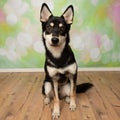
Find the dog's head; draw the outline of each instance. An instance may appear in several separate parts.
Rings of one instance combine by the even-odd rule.
[[[45,44],[47,44],[49,46],[55,47],[60,46],[68,42],[69,42],[69,35],[70,25],[71,25],[73,21],[74,11],[72,5],[68,6],[68,7],[65,11],[60,17],[54,16],[53,15],[48,6],[44,3],[41,8],[40,15],[40,20],[42,23],[43,37]]]

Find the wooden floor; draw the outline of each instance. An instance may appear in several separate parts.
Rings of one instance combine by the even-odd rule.
[[[41,93],[41,88],[44,77],[44,73],[0,73],[0,120],[51,120],[51,114],[53,107],[53,103],[52,101],[50,105],[45,106],[43,103],[43,97]],[[74,113],[69,110],[69,105],[64,102],[66,101],[62,100],[61,101],[61,115],[59,119],[60,120],[120,120],[120,72],[79,72],[78,77],[78,83],[91,82],[94,84],[94,87],[85,93],[79,94],[78,93],[76,101],[77,103],[77,109]]]

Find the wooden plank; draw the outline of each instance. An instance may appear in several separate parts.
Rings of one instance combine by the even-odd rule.
[[[17,73],[0,73],[0,120],[52,120],[52,116],[51,116],[53,108],[53,101],[48,105],[46,107],[43,103],[43,96],[41,93],[41,88],[44,77],[44,73],[38,73],[36,72],[32,73],[27,72],[19,73],[15,72]],[[85,93],[79,94],[76,95],[77,108],[75,112],[71,112],[69,109],[69,105],[63,100],[60,101],[61,116],[60,116],[59,120],[112,120],[119,120],[120,118],[120,72],[89,72],[85,71],[87,72],[79,72],[78,75],[78,84],[79,84],[87,82],[92,82],[95,86],[89,90]]]
[[[3,74],[4,77],[2,78],[0,80],[0,93],[7,91],[9,88],[11,89],[10,86],[11,88],[14,84],[15,81],[16,83],[15,77],[16,79],[16,74],[10,73],[6,73],[7,74],[6,75],[5,77],[4,74],[5,75],[5,73]],[[2,74],[0,75],[2,76]],[[8,83],[8,81],[9,81],[9,82]]]
[[[42,112],[42,116],[41,116],[40,120],[52,120],[52,115],[51,117],[52,114],[50,105],[44,105],[44,108]]]
[[[18,106],[18,110],[15,114],[14,120],[25,120],[23,119],[33,120],[31,119],[31,115],[33,119],[35,117],[38,117],[34,119],[40,119],[38,118],[42,115],[41,114],[43,107],[42,98],[41,94],[37,94],[41,92],[39,91],[38,90],[39,82],[39,78],[38,78],[34,75],[32,76],[28,79],[29,81],[26,85],[25,89],[20,93],[21,98],[17,100],[17,104],[20,104],[19,108]],[[34,100],[36,101],[37,100],[37,103],[36,103],[38,105],[33,105],[35,104],[34,102],[33,104]],[[40,99],[36,99],[34,98],[37,97]],[[15,109],[16,107],[13,108],[15,112]],[[39,108],[37,109],[35,109],[35,108]],[[21,102],[22,99],[22,104]],[[33,107],[31,106],[35,106]],[[34,108],[33,110],[32,108],[33,108]],[[40,96],[37,96],[38,95]],[[25,96],[27,97],[24,97]],[[36,111],[33,111],[34,110]]]
[[[87,92],[87,95],[89,99],[91,105],[91,109],[92,108],[96,118],[96,120],[114,120],[110,118],[108,114],[107,110],[104,104],[104,102],[99,93],[94,86],[92,89]]]
[[[111,105],[116,106],[120,106],[120,101],[116,95],[112,92],[110,87],[105,85],[106,84],[104,84],[106,80],[104,78],[100,78],[102,79],[98,79],[100,80],[98,81],[102,83],[101,88],[101,89],[104,88],[104,93],[106,96],[106,97],[111,104]]]
[[[106,84],[111,90],[111,93],[112,91],[114,95],[120,100],[120,73],[118,72],[110,72],[109,75],[105,74],[103,74],[104,78],[103,80],[102,78],[102,83],[103,81],[105,85]],[[114,77],[113,78],[113,76],[114,76]],[[104,79],[105,79],[105,80],[104,81]]]
[[[87,96],[85,93],[81,93],[83,94],[78,95],[79,101],[79,108],[82,115],[82,119],[85,120],[96,120],[93,110],[91,107],[91,105]]]
[[[100,75],[99,77],[97,73],[97,76],[96,73],[92,72],[90,75],[89,73],[91,81],[93,81],[95,86],[99,93],[99,94],[103,100],[104,102],[105,108],[106,106],[107,112],[108,114],[110,119],[112,120],[114,117],[115,120],[119,120],[119,117],[113,108],[113,106],[111,104],[111,100],[109,95],[107,94],[110,93],[109,89],[101,82],[100,81],[101,77],[100,79]],[[112,96],[113,98],[113,100],[114,98],[116,102],[117,101],[117,104],[119,104],[119,101],[116,100],[115,97],[116,96]],[[111,95],[114,95],[112,93],[111,93]]]
[[[114,95],[115,96],[117,97],[115,98],[113,98],[111,99],[111,103],[116,112],[119,117],[120,117],[120,73],[118,72],[110,72],[109,75],[110,73],[109,77],[107,74],[103,75],[105,77],[102,77],[101,81],[109,88]],[[113,96],[113,95],[110,94],[112,98]],[[117,102],[116,100],[117,98]]]
[[[12,104],[12,101],[14,97],[14,93],[13,95],[11,92],[14,88],[16,83],[19,78],[19,75],[17,74],[13,75],[15,76],[11,75],[10,75],[2,88],[3,88],[1,92],[0,91],[0,96],[3,100],[2,101],[4,102],[1,103],[0,112],[0,119],[2,120],[3,119],[4,120],[4,116],[5,118],[6,114],[10,114],[8,112],[8,110]],[[11,82],[10,83],[8,82],[10,79]],[[11,81],[12,80],[14,81]]]
[[[69,120],[83,120],[81,112],[79,108],[78,100],[79,102],[78,98],[79,99],[77,96],[76,100],[77,98],[76,102],[77,100],[77,107],[75,111],[71,111],[69,108],[69,104],[67,104],[63,98],[60,103],[60,108],[61,114],[59,120],[66,120],[64,119]]]
[[[34,85],[35,92],[33,94],[32,101],[31,99],[30,103],[28,107],[28,110],[26,114],[28,120],[40,120],[38,119],[42,116],[42,112],[44,107],[43,104],[44,106],[43,101],[43,94],[42,96],[41,92],[42,94],[41,89],[42,82],[41,84],[42,79],[41,81],[42,77],[39,77],[44,75],[42,74],[38,75],[40,76],[36,76],[36,83]]]
[[[2,115],[1,118],[4,119],[9,119],[7,118],[11,119],[10,118],[13,120],[13,118],[17,116],[17,117],[20,115],[17,115],[23,113],[19,111],[22,111],[24,109],[24,105],[26,105],[26,103],[29,97],[30,96],[32,95],[31,92],[33,88],[34,88],[37,86],[33,84],[35,84],[36,83],[38,85],[35,81],[36,81],[36,76],[34,76],[28,73],[25,73],[25,76],[24,74],[24,72],[21,77],[23,78],[19,78],[19,80],[16,79],[16,80],[18,84],[13,88],[15,89],[11,89],[11,92],[15,94],[11,94],[11,97],[10,95],[5,103],[5,107],[2,107],[5,109],[1,111],[4,111],[5,110],[4,114],[0,114]],[[24,115],[22,115],[18,118],[20,119],[21,116],[24,117]],[[41,103],[42,105],[42,102],[38,102]],[[39,94],[41,92],[40,90]],[[38,99],[41,100],[41,99],[42,98]],[[23,114],[25,114],[24,112]],[[34,86],[35,86],[35,87],[33,87]]]

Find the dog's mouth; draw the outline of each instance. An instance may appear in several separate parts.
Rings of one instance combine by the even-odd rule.
[[[52,47],[58,47],[60,45],[51,44]]]

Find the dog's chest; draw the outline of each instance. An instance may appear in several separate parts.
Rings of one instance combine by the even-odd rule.
[[[57,68],[49,66],[47,66],[47,70],[51,78],[52,77],[53,77],[57,75],[58,74],[75,74],[76,72],[77,66],[75,62],[73,64],[66,66],[68,67],[61,68]]]

